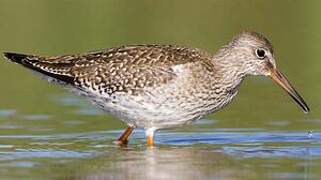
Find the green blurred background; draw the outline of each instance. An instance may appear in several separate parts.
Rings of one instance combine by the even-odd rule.
[[[284,120],[289,120],[290,124],[289,129],[306,129],[320,127],[320,121],[314,122],[309,121],[320,117],[321,88],[320,83],[321,31],[320,11],[321,5],[320,1],[301,1],[289,0],[279,1],[249,0],[245,1],[239,0],[218,1],[214,0],[194,1],[130,1],[102,0],[84,1],[62,0],[57,1],[33,0],[26,1],[0,0],[0,51],[11,51],[45,55],[56,55],[76,53],[128,44],[176,44],[185,46],[202,48],[214,54],[216,50],[227,42],[235,35],[244,30],[254,30],[262,33],[270,39],[275,49],[279,67],[289,78],[311,107],[311,113],[307,115],[303,114],[283,91],[268,79],[260,77],[250,77],[243,84],[238,96],[231,106],[211,117],[220,119],[218,126],[229,127],[260,127],[265,128],[267,122]],[[65,91],[38,79],[31,73],[22,68],[4,61],[0,61],[1,83],[0,96],[1,102],[0,107],[4,109],[16,109],[18,113],[44,114],[53,114],[58,121],[68,118],[76,118],[58,105],[52,102],[51,96],[65,94]],[[116,128],[121,126],[118,120],[100,121],[106,117],[91,117],[89,128]],[[92,121],[97,119],[98,126],[94,126]]]

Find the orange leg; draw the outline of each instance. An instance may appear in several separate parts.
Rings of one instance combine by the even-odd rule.
[[[151,148],[154,144],[154,140],[153,136],[154,138],[154,133],[155,129],[153,128],[149,128],[151,129],[148,129],[145,131],[146,135],[146,141],[148,147],[149,145]]]
[[[134,128],[130,127],[127,127],[127,128],[121,135],[114,143],[120,145],[126,145],[128,142],[128,138],[131,134],[133,132]]]
[[[147,139],[146,140],[147,146],[153,146],[154,144],[153,140],[153,136],[147,136]]]

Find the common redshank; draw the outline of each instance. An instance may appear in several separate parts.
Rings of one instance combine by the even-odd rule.
[[[226,45],[219,49],[214,56],[198,49],[166,45],[138,45],[124,46],[76,55],[68,55],[48,57],[5,52],[4,56],[8,59],[32,70],[39,74],[51,83],[56,83],[65,87],[78,95],[88,98],[94,104],[108,113],[117,117],[129,126],[116,142],[120,144],[127,144],[128,139],[134,128],[144,128],[146,135],[146,141],[148,145],[153,145],[154,132],[159,129],[176,127],[188,124],[206,115],[221,109],[229,103],[237,94],[240,84],[247,75],[262,75],[270,77],[287,92],[304,111],[308,112],[309,108],[303,99],[292,86],[287,79],[276,67],[274,52],[271,44],[261,33],[245,31],[236,36]]]

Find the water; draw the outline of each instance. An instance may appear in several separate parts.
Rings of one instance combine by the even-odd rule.
[[[157,134],[156,140],[157,146],[153,148],[144,147],[144,135],[142,131],[138,131],[132,136],[130,145],[122,148],[111,143],[121,131],[116,130],[75,133],[64,133],[45,135],[32,135],[28,134],[18,135],[0,135],[0,156],[2,177],[10,178],[31,177],[30,179],[40,179],[44,177],[62,179],[101,179],[105,178],[126,179],[152,179],[174,178],[179,179],[209,179],[213,178],[232,179],[244,178],[249,179],[256,179],[263,176],[268,178],[307,179],[315,178],[321,175],[319,169],[321,165],[321,132],[314,132],[312,137],[303,132],[273,131],[265,131],[254,129],[204,129],[196,125],[192,127],[199,130],[194,132],[189,132],[177,130],[173,131],[163,131]]]
[[[156,148],[146,148],[143,130],[136,129],[127,147],[118,147],[112,143],[125,127],[120,121],[94,108],[84,100],[70,94],[61,88],[49,84],[20,67],[0,60],[0,179],[175,179],[321,179],[321,118],[320,71],[321,46],[320,1],[222,1],[161,1],[157,2],[141,1],[126,2],[122,1],[65,1],[33,0],[29,1],[7,0],[0,0],[0,51],[13,51],[51,55],[75,53],[127,44],[153,43],[170,44],[177,44],[200,48],[213,52],[238,32],[245,29],[252,29],[262,32],[269,37],[274,45],[279,66],[306,100],[312,111],[308,115],[304,114],[285,93],[267,78],[257,77],[250,77],[245,80],[236,99],[222,111],[206,117],[192,125],[180,128],[160,131],[156,134]]]

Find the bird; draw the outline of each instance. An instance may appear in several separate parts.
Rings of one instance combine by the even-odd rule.
[[[271,43],[263,34],[253,31],[242,31],[236,35],[227,43],[212,54],[197,48],[193,48],[174,45],[165,45],[147,44],[122,46],[79,54],[54,56],[48,56],[30,55],[12,52],[4,52],[4,57],[31,70],[49,82],[62,86],[74,93],[87,99],[105,112],[116,117],[127,124],[127,128],[114,143],[121,145],[127,145],[129,137],[135,128],[142,128],[145,132],[147,146],[154,146],[154,134],[156,130],[179,127],[191,123],[209,114],[214,113],[228,105],[237,94],[240,86],[244,79],[249,75],[268,76],[286,91],[302,109],[306,114],[310,110],[305,101],[293,87],[287,78],[277,69],[275,54]]]

